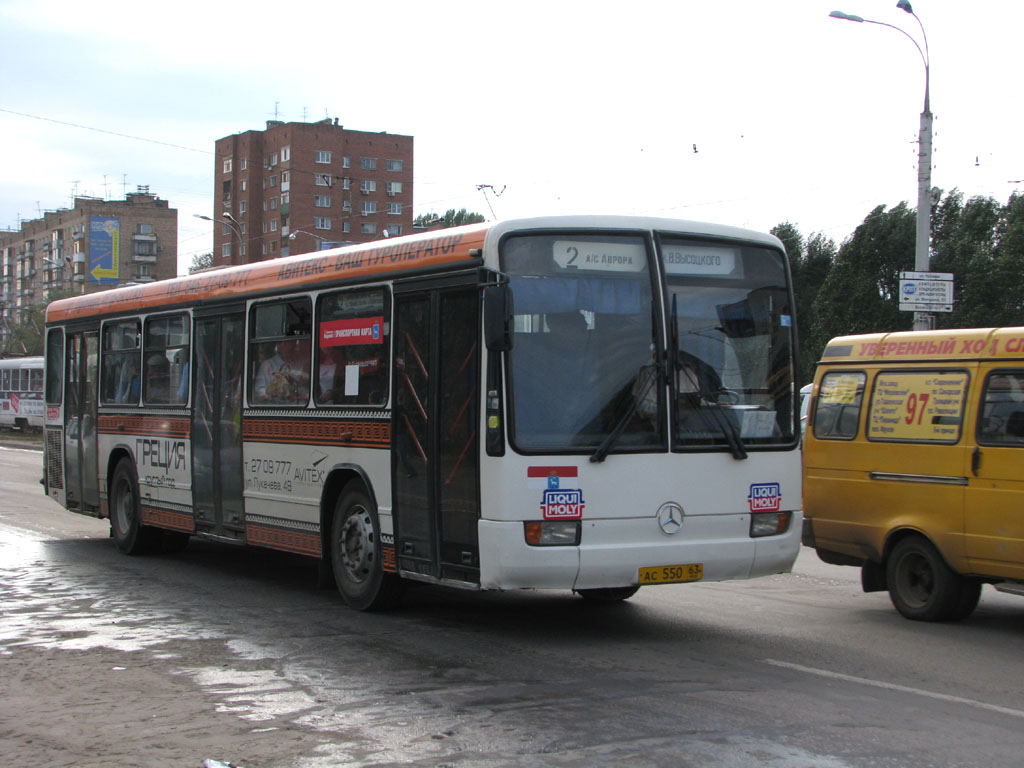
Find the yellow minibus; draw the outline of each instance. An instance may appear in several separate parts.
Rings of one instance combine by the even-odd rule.
[[[997,589],[1024,595],[1024,328],[907,332],[838,337],[829,342],[818,365],[811,397],[803,454],[804,540],[828,564],[860,566],[864,591],[888,590],[894,606],[906,618],[928,621],[959,620],[969,615],[978,603],[982,583],[995,584]]]

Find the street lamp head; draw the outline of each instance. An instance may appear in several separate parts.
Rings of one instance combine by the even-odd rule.
[[[903,10],[909,14],[913,15],[913,10],[911,4],[908,0],[898,0],[897,4],[897,8]]]
[[[864,20],[862,17],[845,13],[841,11],[836,10],[829,13],[830,17],[843,20],[847,20],[863,24]]]

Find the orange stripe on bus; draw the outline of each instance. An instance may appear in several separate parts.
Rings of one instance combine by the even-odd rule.
[[[357,245],[209,271],[141,285],[124,287],[55,301],[47,308],[47,323],[54,323],[102,314],[128,313],[177,304],[190,305],[204,301],[308,287],[340,279],[386,277],[402,272],[465,262],[467,266],[477,261],[473,251],[483,247],[486,233],[493,224],[480,224]]]

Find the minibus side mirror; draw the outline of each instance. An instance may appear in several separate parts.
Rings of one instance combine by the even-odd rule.
[[[484,339],[486,347],[491,351],[500,352],[512,350],[513,341],[513,298],[511,289],[507,284],[487,286],[484,290],[483,296],[484,308]]]

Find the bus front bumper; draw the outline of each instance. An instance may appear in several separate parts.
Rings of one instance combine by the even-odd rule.
[[[582,520],[581,544],[577,546],[536,547],[526,544],[523,522],[479,521],[479,534],[481,569],[481,589],[589,589],[637,585],[641,568],[701,564],[703,582],[750,578],[790,571],[799,551],[803,521],[802,511],[794,511],[785,533],[757,538],[750,537],[750,514],[726,514],[687,517],[681,531],[672,535],[663,534],[653,517]]]

